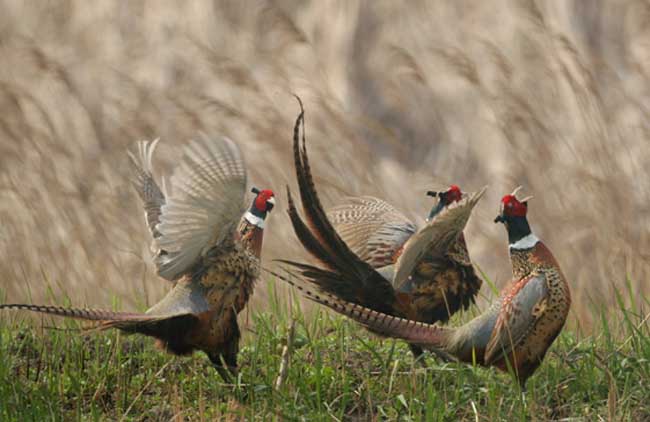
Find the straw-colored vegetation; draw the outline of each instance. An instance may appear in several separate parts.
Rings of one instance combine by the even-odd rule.
[[[162,138],[155,164],[168,175],[182,143],[200,131],[227,134],[243,147],[254,185],[277,191],[279,205],[269,219],[263,255],[267,266],[273,258],[303,255],[284,213],[284,185],[294,185],[290,148],[292,124],[299,108],[290,93],[300,94],[306,104],[309,147],[318,186],[328,207],[347,195],[370,194],[385,198],[421,222],[431,204],[424,192],[453,182],[470,191],[489,183],[490,190],[477,209],[466,233],[473,260],[498,287],[506,283],[509,272],[505,231],[493,223],[499,197],[521,183],[532,196],[530,218],[534,230],[553,250],[571,283],[574,300],[563,348],[551,355],[545,372],[564,370],[567,384],[577,377],[571,373],[572,346],[591,333],[601,336],[605,309],[612,320],[623,321],[620,305],[637,315],[636,328],[648,311],[650,258],[650,4],[644,0],[552,1],[311,1],[38,1],[2,0],[0,4],[0,286],[7,301],[26,301],[143,309],[162,295],[168,284],[157,281],[148,258],[148,242],[139,202],[129,184],[126,151],[138,139]],[[175,387],[184,399],[169,406],[209,406],[218,399],[202,393],[187,399],[205,384],[182,393],[185,383]],[[266,282],[260,282],[251,307],[252,316],[269,310]],[[605,395],[584,392],[587,401],[608,397],[608,370],[598,374]],[[151,376],[173,358],[149,354]],[[427,389],[407,394],[408,385],[393,384],[394,390],[426,402]],[[359,388],[371,415],[381,414],[362,382]],[[217,382],[199,357],[186,364]],[[326,411],[323,395],[304,405]],[[101,392],[101,379],[76,379]],[[469,392],[492,387],[481,376]],[[569,396],[581,388],[549,385]],[[122,412],[131,400],[110,396]],[[121,350],[92,339],[95,350]],[[105,361],[89,352],[84,358],[96,366]],[[5,342],[20,334],[9,328],[0,337]],[[335,358],[349,363],[364,358],[347,354]],[[361,348],[356,341],[335,337],[348,347]],[[129,361],[126,353],[109,361],[119,365]],[[385,371],[407,371],[385,361]],[[427,384],[433,390],[448,384],[440,380]],[[256,349],[255,335],[247,337],[248,348]],[[15,350],[3,343],[3,359]],[[50,350],[37,339],[33,350]],[[410,359],[400,348],[402,366]],[[58,335],[53,341],[75,346]],[[248,371],[278,371],[262,367]],[[493,296],[487,285],[483,296]],[[332,379],[341,376],[336,366]],[[249,328],[257,328],[251,315]]]

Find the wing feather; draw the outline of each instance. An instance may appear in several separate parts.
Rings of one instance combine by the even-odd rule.
[[[549,293],[546,276],[542,273],[520,280],[513,288],[515,293],[503,299],[492,335],[487,345],[485,353],[485,363],[489,364],[509,355],[516,345],[523,341],[545,310],[545,302]]]
[[[165,203],[165,196],[153,177],[152,170],[152,157],[160,138],[153,141],[141,141],[137,142],[137,154],[128,152],[132,165],[135,177],[132,181],[134,188],[143,202],[146,223],[151,233],[154,238],[159,236],[156,226],[160,220],[161,208]]]
[[[244,198],[246,187],[246,171],[242,155],[235,143],[226,137],[212,138],[202,133],[199,138],[190,142],[186,148],[181,162],[172,176],[171,181],[172,194],[161,208],[160,222],[156,227],[160,234],[156,241],[159,248],[163,251],[157,258],[159,275],[170,280],[175,280],[190,269],[199,257],[212,247],[231,241],[238,222],[244,211]]]
[[[406,242],[402,253],[397,260],[393,282],[393,286],[400,286],[405,282],[425,254],[444,256],[462,232],[470,216],[473,209],[488,188],[484,187],[480,191],[470,195],[458,202],[451,204],[444,209],[423,227]]]
[[[417,230],[417,226],[390,204],[380,199],[368,196],[348,198],[348,202],[335,207],[328,211],[328,217],[343,240],[355,254],[374,267],[378,268],[392,264],[395,254]]]

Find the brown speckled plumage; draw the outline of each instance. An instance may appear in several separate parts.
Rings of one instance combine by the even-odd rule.
[[[227,138],[211,138],[204,135],[186,146],[184,155],[172,178],[172,195],[159,188],[153,177],[151,159],[157,142],[138,142],[138,154],[130,154],[135,173],[134,186],[144,204],[146,221],[153,239],[154,262],[159,275],[173,283],[173,287],[164,298],[144,313],[132,313],[18,304],[0,305],[0,309],[20,309],[99,322],[100,329],[114,328],[155,337],[162,348],[172,353],[182,355],[198,350],[205,351],[224,380],[231,380],[231,374],[236,374],[240,333],[237,322],[237,314],[245,307],[260,271],[260,257],[263,238],[263,222],[274,201],[271,191],[255,192],[264,195],[263,210],[257,209],[255,200],[250,210],[245,213],[246,173],[241,153],[235,144]]]

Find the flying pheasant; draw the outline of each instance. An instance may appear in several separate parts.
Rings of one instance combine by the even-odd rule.
[[[512,194],[504,196],[501,202],[501,212],[494,221],[504,223],[508,233],[513,279],[502,292],[498,300],[481,315],[458,328],[446,328],[394,316],[347,301],[342,300],[316,285],[311,289],[302,285],[297,285],[307,297],[353,319],[377,333],[406,340],[428,349],[435,349],[456,357],[460,361],[496,367],[504,371],[511,366],[523,390],[527,380],[540,365],[547,351],[564,326],[571,303],[570,291],[566,280],[557,262],[548,248],[532,233],[526,216],[530,197],[520,200],[516,199],[516,190]],[[282,277],[290,283],[296,285],[294,278]],[[311,279],[303,276],[304,281],[313,283]]]
[[[290,192],[288,192],[289,207],[288,211],[295,233],[308,252],[323,264],[325,268],[289,261],[281,261],[296,268],[299,273],[321,289],[343,300],[371,308],[392,315],[429,323],[448,320],[450,315],[472,303],[481,284],[472,267],[462,233],[473,208],[485,190],[462,199],[460,188],[452,186],[445,192],[429,194],[439,197],[439,202],[432,210],[425,226],[418,230],[415,225],[386,202],[372,197],[355,198],[350,204],[333,208],[328,217],[324,212],[313,182],[305,144],[304,127],[304,111],[301,110],[295,125],[293,142],[295,166],[306,223],[302,219],[297,211]],[[414,344],[410,346],[416,358],[422,353],[422,349]],[[301,124],[303,129],[301,149],[300,142]],[[339,228],[338,234],[331,221]]]
[[[153,238],[154,260],[159,276],[173,282],[173,287],[163,299],[144,313],[113,312],[113,311],[19,304],[0,305],[0,309],[14,308],[85,320],[97,321],[100,329],[113,328],[154,337],[162,348],[174,354],[185,355],[197,350],[204,351],[224,380],[230,380],[237,371],[237,358],[240,334],[237,322],[237,315],[247,303],[260,269],[260,259],[265,219],[275,204],[274,193],[270,190],[251,189],[256,195],[248,211],[244,205],[247,181],[245,165],[240,151],[234,142],[226,138],[212,138],[203,135],[186,146],[183,157],[171,179],[172,195],[163,192],[153,178],[151,161],[157,142],[138,142],[138,155],[129,153],[135,171],[134,186],[144,204],[145,218]]]

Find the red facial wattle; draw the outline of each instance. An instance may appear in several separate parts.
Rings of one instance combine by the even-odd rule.
[[[507,195],[502,198],[503,215],[507,216],[520,217],[525,217],[527,213],[527,204],[519,201],[515,196],[511,195]]]
[[[446,198],[447,203],[450,204],[461,200],[462,198],[462,192],[458,186],[456,185],[451,185],[447,191],[445,196]]]
[[[265,189],[267,190],[260,190],[254,202],[255,208],[261,212],[267,212],[269,207],[268,201],[274,198],[274,194],[272,190]]]

